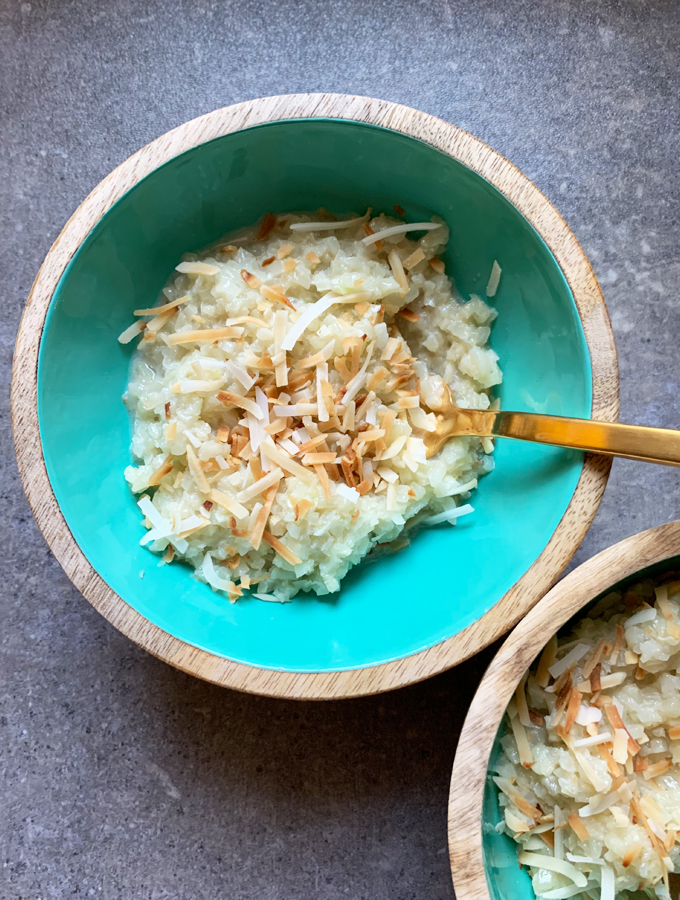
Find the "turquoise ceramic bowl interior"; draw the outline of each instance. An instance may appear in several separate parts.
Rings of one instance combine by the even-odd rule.
[[[506,725],[502,723],[497,734],[490,757],[489,770],[485,787],[482,818],[482,850],[487,883],[491,900],[537,900],[531,884],[531,879],[526,869],[520,869],[517,863],[517,845],[508,834],[499,834],[495,829],[502,819],[496,787],[492,780],[493,769],[501,753],[500,739],[506,732]],[[567,634],[582,617],[601,599],[614,590],[622,590],[648,578],[655,578],[669,571],[680,569],[680,556],[676,556],[639,571],[603,591],[588,604],[558,631],[558,635]]]
[[[372,209],[389,212],[399,203],[412,221],[440,214],[452,230],[445,264],[462,294],[483,293],[495,258],[503,269],[492,340],[505,376],[500,395],[503,407],[589,417],[591,408],[591,361],[576,306],[559,266],[538,233],[502,194],[473,171],[429,145],[386,129],[344,120],[306,119],[257,126],[202,144],[159,167],[123,196],[95,226],[64,272],[48,310],[39,356],[38,405],[42,444],[50,481],[67,523],[83,553],[108,585],[149,621],[191,645],[246,664],[295,672],[322,672],[371,666],[413,654],[456,634],[486,613],[531,566],[548,542],[568,505],[582,469],[582,453],[499,441],[494,472],[485,478],[472,501],[476,512],[458,523],[421,532],[406,550],[351,571],[338,595],[319,599],[307,594],[281,606],[246,598],[234,605],[194,579],[185,565],[158,566],[158,559],[138,544],[143,533],[139,511],[122,475],[130,459],[130,423],[122,401],[133,346],[121,347],[116,337],[133,320],[132,309],[151,306],[183,253],[200,249],[231,230],[256,222],[266,211],[312,210],[323,205],[338,215]]]

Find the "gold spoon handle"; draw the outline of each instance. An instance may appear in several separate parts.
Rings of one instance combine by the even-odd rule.
[[[552,445],[680,467],[680,431],[616,423],[611,423],[549,415],[506,411],[492,411],[458,410],[454,415],[456,422],[450,434],[473,434],[482,436],[510,438]]]

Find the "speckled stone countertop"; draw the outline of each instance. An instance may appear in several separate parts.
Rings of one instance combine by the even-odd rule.
[[[610,309],[619,350],[623,421],[680,427],[679,176],[680,17],[676,0],[430,0],[244,1],[0,0],[0,229],[2,234],[0,332],[3,384],[9,385],[12,349],[23,303],[43,257],[69,215],[97,182],[133,151],[170,128],[219,106],[267,94],[325,90],[376,96],[417,107],[455,123],[492,145],[532,178],[565,217],[594,265]],[[446,802],[451,763],[466,704],[491,654],[424,684],[380,697],[332,704],[280,702],[221,690],[179,673],[139,650],[107,624],[72,587],[50,554],[28,511],[13,460],[6,389],[2,396],[1,504],[4,539],[0,578],[0,900],[44,900],[74,896],[129,900],[448,900],[453,897],[446,848]],[[637,531],[680,516],[680,471],[616,460],[604,502],[576,562]]]

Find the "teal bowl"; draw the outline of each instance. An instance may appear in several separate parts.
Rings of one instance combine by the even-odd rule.
[[[525,672],[540,654],[553,634],[567,634],[595,604],[613,590],[621,591],[638,582],[677,572],[680,565],[680,522],[676,521],[633,536],[605,550],[573,571],[546,595],[516,628],[499,651],[484,676],[470,707],[456,752],[452,776],[449,806],[449,838],[453,880],[457,900],[537,900],[528,872],[517,865],[517,844],[507,835],[496,830],[503,817],[492,777],[502,752],[500,741],[506,732],[505,709]],[[677,882],[672,896],[677,896]]]
[[[305,95],[250,102],[208,115],[162,137],[118,168],[80,207],[51,251],[36,281],[19,337],[14,376],[15,443],[26,490],[41,527],[73,581],[114,624],[151,651],[203,677],[244,689],[294,696],[337,696],[381,690],[431,675],[476,652],[517,621],[558,577],[594,516],[609,468],[572,451],[499,441],[494,472],[484,479],[474,498],[475,513],[455,526],[421,532],[405,551],[353,569],[337,595],[321,598],[305,595],[281,606],[246,598],[233,605],[194,579],[185,565],[159,567],[157,558],[140,546],[140,513],[122,475],[130,459],[130,423],[122,402],[133,348],[116,342],[136,308],[152,306],[178,259],[273,211],[328,209],[339,215],[367,208],[388,212],[399,203],[411,219],[442,215],[452,231],[445,265],[463,296],[483,292],[495,258],[503,269],[492,342],[505,374],[499,395],[503,407],[613,420],[617,412],[616,358],[604,302],[582,251],[562,220],[534,186],[499,155],[455,127],[404,107],[353,98]],[[16,411],[28,403],[31,423]],[[37,376],[24,360],[37,356]],[[41,471],[40,491],[35,482],[35,459]]]

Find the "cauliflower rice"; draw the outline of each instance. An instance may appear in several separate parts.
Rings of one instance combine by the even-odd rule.
[[[613,591],[580,621],[568,638],[550,640],[537,666],[522,681],[508,709],[509,729],[501,741],[502,753],[494,777],[504,818],[499,827],[520,845],[519,863],[530,868],[535,896],[551,900],[572,897],[612,899],[643,890],[645,896],[668,898],[669,872],[677,871],[680,855],[680,581],[655,585],[646,581],[621,594]]]
[[[495,353],[486,346],[495,311],[479,298],[458,299],[437,255],[446,245],[449,230],[441,220],[407,226],[401,218],[371,217],[337,221],[330,214],[266,216],[258,227],[238,233],[203,252],[186,256],[163,291],[162,306],[134,312],[140,318],[118,338],[123,344],[142,334],[133,362],[126,400],[134,421],[132,452],[135,462],[124,471],[150,529],[140,541],[168,562],[181,557],[196,569],[196,577],[234,600],[256,585],[256,597],[284,602],[300,591],[336,592],[344,575],[376,545],[395,541],[407,523],[452,523],[471,506],[461,504],[492,465],[492,441],[466,437],[450,440],[436,458],[426,460],[423,436],[434,429],[445,380],[461,406],[483,409],[490,407],[489,389],[502,380]],[[418,241],[407,236],[406,231],[422,233]]]

